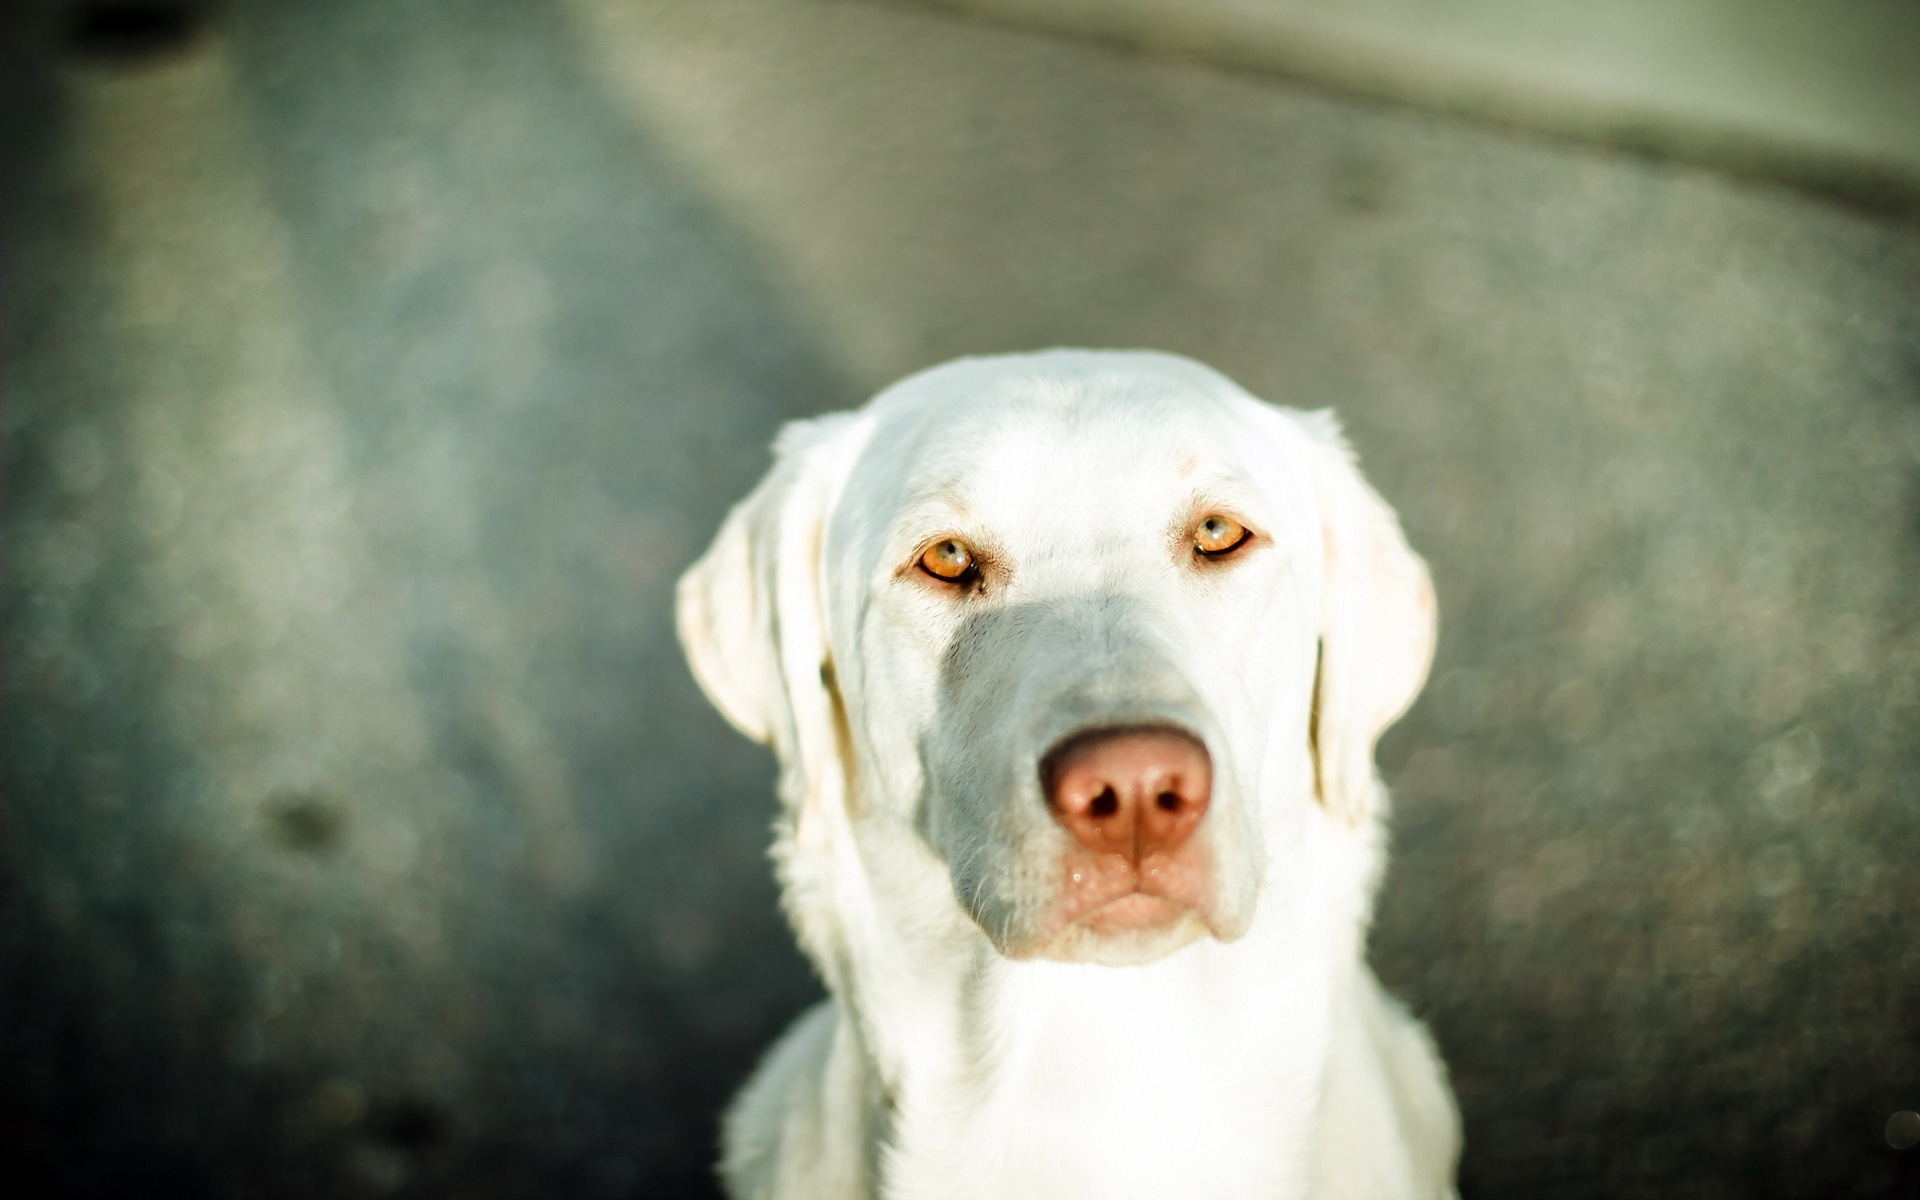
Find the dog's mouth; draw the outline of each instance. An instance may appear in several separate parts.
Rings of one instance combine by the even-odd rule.
[[[1192,914],[1192,910],[1167,898],[1137,891],[1100,905],[1074,922],[1094,934],[1105,936],[1158,928],[1172,924]]]
[[[1149,857],[1136,866],[1120,854],[1094,854],[1076,850],[1067,854],[1058,891],[1039,934],[1030,944],[1007,952],[1013,958],[1133,965],[1153,961],[1205,936],[1223,936],[1210,916],[1213,907],[1207,860],[1200,846],[1190,844],[1174,854]]]

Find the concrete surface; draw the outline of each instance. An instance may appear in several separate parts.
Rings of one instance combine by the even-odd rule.
[[[1398,798],[1397,848],[1373,945],[1379,971],[1436,1029],[1466,1111],[1468,1197],[1908,1196],[1920,1163],[1884,1136],[1891,1114],[1920,1107],[1920,740],[1920,233],[1786,192],[901,7],[785,0],[246,1],[137,52],[73,44],[54,8],[10,31],[0,358],[5,501],[0,807],[0,1157],[39,1192],[82,1196],[709,1195],[712,1116],[775,1030],[817,992],[778,919],[764,861],[772,766],[701,702],[670,639],[668,585],[759,471],[781,419],[854,403],[898,374],[954,354],[1064,344],[1157,346],[1205,358],[1276,401],[1336,408],[1436,574],[1444,619],[1433,686],[1381,753]]]
[[[1797,0],[1251,0],[904,0],[965,11],[1026,27],[1049,29],[1291,77],[1310,84],[1785,181],[1911,215],[1920,209],[1920,11],[1906,0],[1852,0],[1844,4],[1810,4]]]

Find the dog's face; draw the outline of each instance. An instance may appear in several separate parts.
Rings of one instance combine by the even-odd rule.
[[[1285,871],[1306,821],[1364,822],[1371,795],[1371,742],[1417,691],[1432,644],[1432,607],[1424,571],[1327,429],[1264,406],[1203,367],[1161,355],[1059,353],[956,363],[910,380],[786,454],[769,483],[747,503],[682,588],[682,629],[701,680],[738,725],[774,742],[789,770],[790,803],[836,803],[847,829],[907,829],[943,868],[953,897],[1003,955],[1123,964],[1152,960],[1204,935],[1232,941],[1249,927],[1263,876]]]
[[[879,412],[827,530],[827,609],[836,617],[836,670],[852,726],[885,773],[875,803],[910,805],[916,827],[945,860],[957,896],[1005,955],[1092,958],[1107,962],[1154,957],[1205,933],[1230,940],[1246,929],[1273,826],[1311,794],[1306,737],[1317,645],[1320,550],[1311,492],[1286,463],[1272,430],[1250,426],[1229,399],[1193,391],[1160,375],[1116,371],[1065,382],[1017,377],[958,395],[916,396]],[[1066,820],[1055,787],[1058,756],[1101,733],[1164,733],[1169,788],[1132,788],[1202,812],[1178,843],[1135,850],[1136,837],[1080,839]],[[1121,767],[1107,818],[1138,834],[1142,816],[1127,793],[1137,774]],[[1291,798],[1262,808],[1256,798]]]

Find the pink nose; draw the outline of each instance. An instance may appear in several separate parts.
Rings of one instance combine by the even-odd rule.
[[[1119,853],[1137,868],[1150,855],[1169,853],[1188,839],[1204,815],[1210,802],[1211,764],[1207,751],[1197,739],[1168,727],[1095,731],[1072,736],[1055,745],[1042,762],[1042,782],[1052,815],[1085,847],[1099,853]]]

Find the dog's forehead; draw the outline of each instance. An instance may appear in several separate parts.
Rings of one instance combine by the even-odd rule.
[[[1163,512],[1169,502],[1243,477],[1246,453],[1264,441],[1264,430],[1251,427],[1241,398],[1208,385],[1212,380],[1157,368],[1160,357],[1090,355],[1007,360],[1004,369],[965,372],[882,398],[870,450],[861,463],[857,490],[888,493],[897,513],[943,507],[994,525],[1016,516],[1026,523],[1037,505],[1089,517],[1105,514],[1122,521],[1140,511]]]

